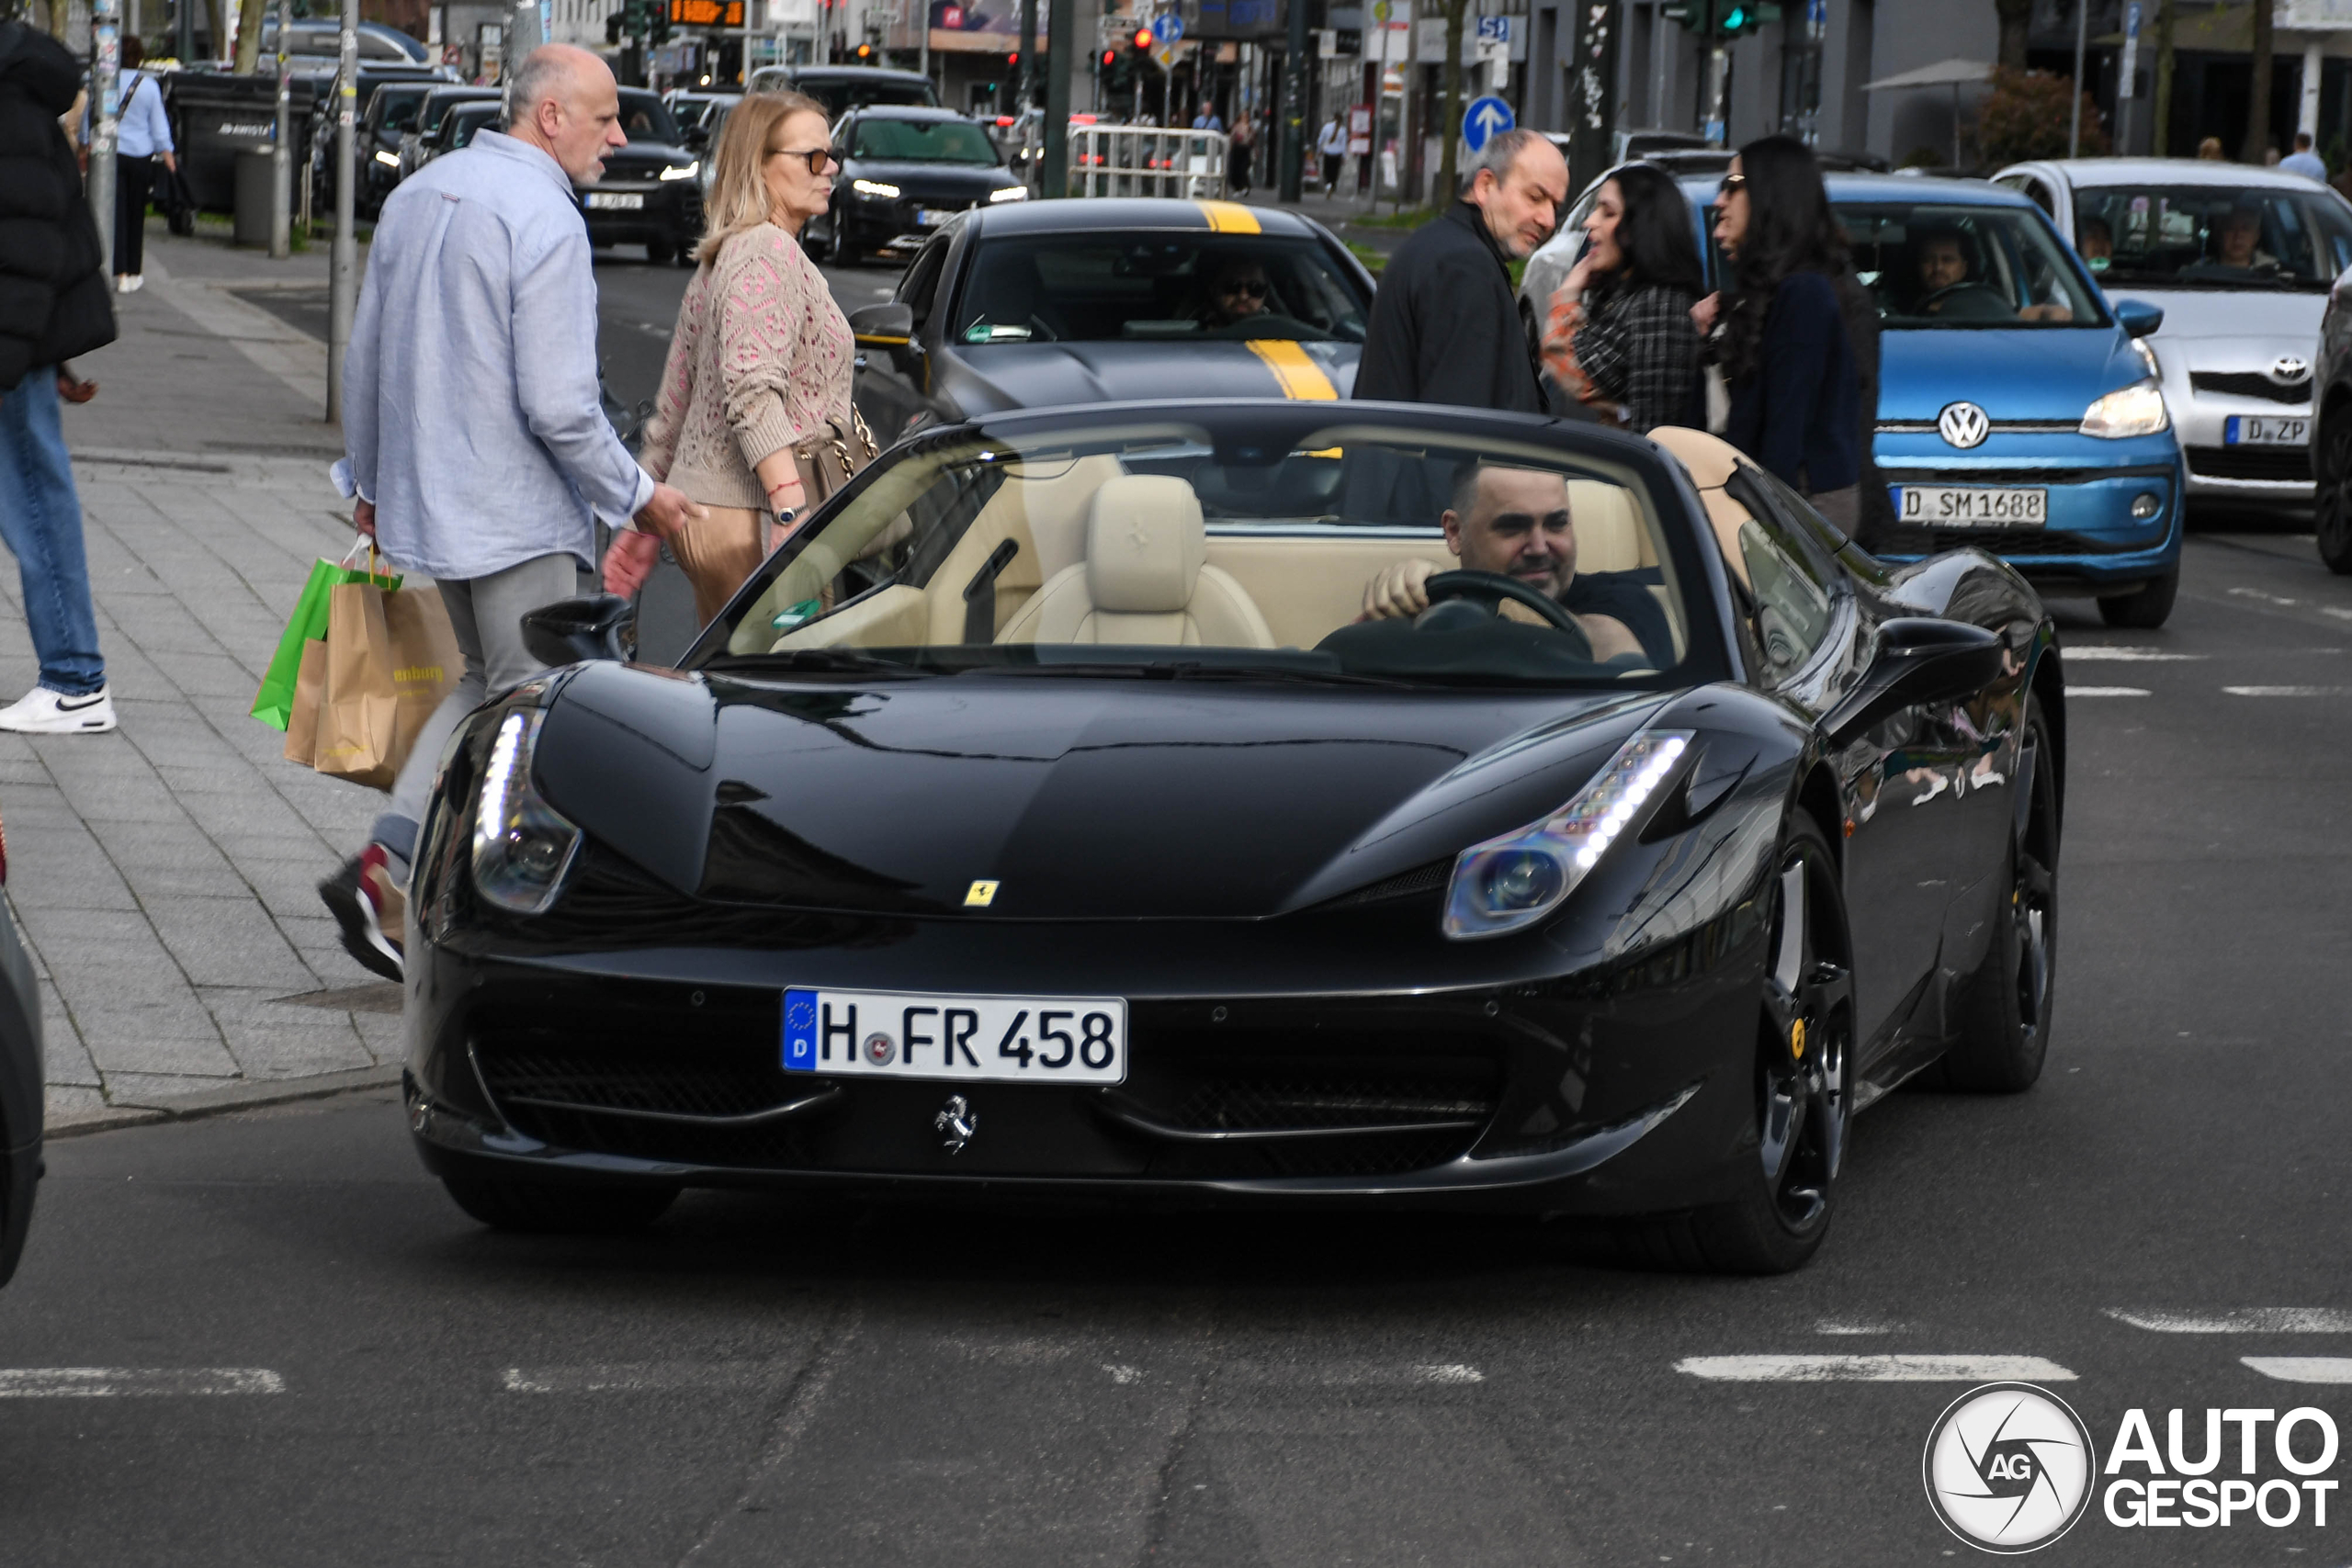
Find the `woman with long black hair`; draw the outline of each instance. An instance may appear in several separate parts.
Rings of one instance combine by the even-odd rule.
[[[1700,335],[1690,313],[1704,285],[1689,203],[1672,179],[1656,167],[1634,163],[1606,178],[1586,220],[1587,249],[1553,298],[1542,344],[1544,364],[1562,391],[1602,418],[1641,434],[1660,425],[1704,426]]]
[[[1710,333],[1709,350],[1724,376],[1731,403],[1724,438],[1812,501],[1817,511],[1850,536],[1878,518],[1881,507],[1864,499],[1866,488],[1884,498],[1870,459],[1870,431],[1875,421],[1877,340],[1875,310],[1850,309],[1863,295],[1851,277],[1845,235],[1834,217],[1812,152],[1794,138],[1775,135],[1743,145],[1722,183],[1713,233],[1729,264],[1729,288],[1700,303],[1693,316]]]

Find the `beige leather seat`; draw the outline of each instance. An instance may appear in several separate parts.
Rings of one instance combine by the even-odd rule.
[[[1726,566],[1744,587],[1748,581],[1745,552],[1738,536],[1741,525],[1753,520],[1746,507],[1728,495],[1724,488],[1730,477],[1747,459],[1725,440],[1704,432],[1680,427],[1658,427],[1649,432],[1649,438],[1684,465],[1701,498]]]
[[[1199,502],[1188,483],[1168,476],[1125,475],[1104,481],[1093,493],[1086,524],[1085,558],[1050,578],[997,637],[998,643],[1103,644],[1273,648],[1273,638],[1258,607],[1232,576],[1206,563],[1206,536]]]
[[[1598,480],[1572,479],[1567,480],[1579,572],[1614,572],[1658,566],[1659,562],[1647,531],[1639,522],[1629,492],[1623,486]]]

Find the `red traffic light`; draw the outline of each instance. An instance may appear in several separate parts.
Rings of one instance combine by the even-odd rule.
[[[1021,56],[1017,51],[1010,53],[1008,57],[1008,66],[1017,66]]]
[[[1134,47],[1140,51],[1149,51],[1155,41],[1153,33],[1148,27],[1137,30],[1134,39]]]
[[[874,52],[872,45],[865,43],[862,43],[857,46],[855,52],[856,58],[862,61],[870,59]]]
[[[1106,49],[1102,53],[1101,62],[1103,67],[1108,68],[1114,65],[1117,58],[1115,50]]]

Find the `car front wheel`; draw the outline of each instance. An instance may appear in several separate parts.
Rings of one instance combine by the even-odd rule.
[[[2109,626],[2130,629],[2153,629],[2163,626],[2175,607],[2179,580],[2178,568],[2128,593],[2100,596],[2097,601],[2102,619]]]
[[[2315,449],[2318,485],[2315,513],[2315,529],[2319,557],[2334,574],[2352,575],[2352,409],[2346,409],[2324,420]]]

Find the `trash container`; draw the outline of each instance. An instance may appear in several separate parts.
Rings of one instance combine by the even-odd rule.
[[[236,153],[234,190],[234,243],[241,246],[267,246],[271,242],[273,222],[272,208],[275,192],[275,154],[271,149],[243,149]]]
[[[277,83],[274,74],[238,75],[185,69],[164,76],[164,89],[182,169],[196,205],[204,211],[239,211],[240,154],[249,151],[269,152],[275,139]],[[308,157],[307,129],[316,87],[298,75],[294,83],[295,167],[299,171]],[[266,228],[266,197],[259,209]]]

